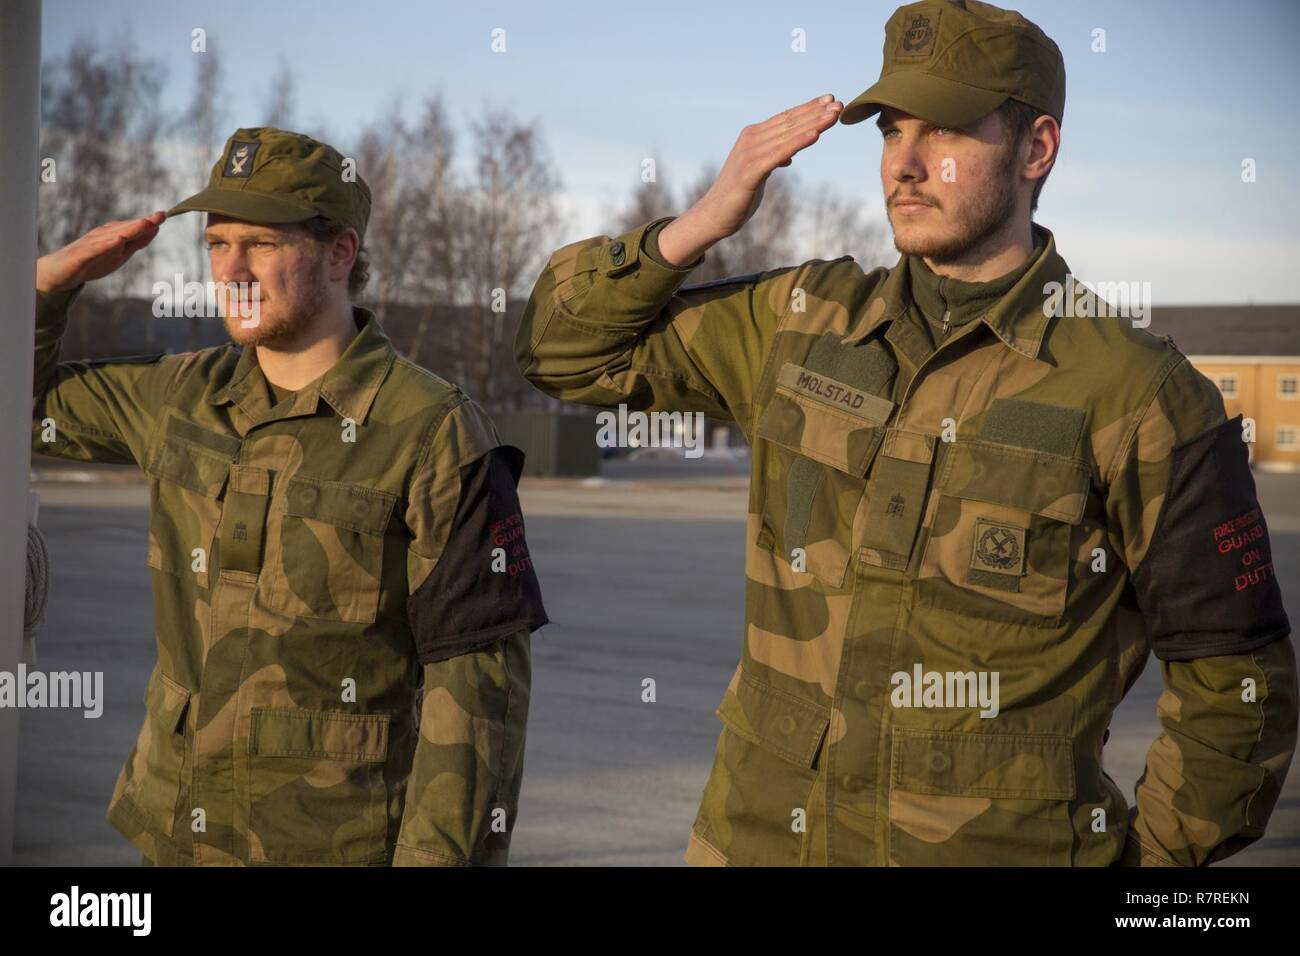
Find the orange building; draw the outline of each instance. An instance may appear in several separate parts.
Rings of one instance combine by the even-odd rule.
[[[1255,421],[1255,438],[1251,448],[1253,465],[1261,470],[1300,471],[1300,305],[1240,305],[1232,306],[1160,307],[1153,309],[1149,332],[1170,336],[1195,367],[1218,385],[1230,418],[1239,413]]]

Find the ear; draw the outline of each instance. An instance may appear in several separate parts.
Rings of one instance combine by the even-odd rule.
[[[1032,125],[1028,139],[1028,151],[1022,170],[1023,175],[1030,180],[1038,180],[1047,174],[1053,166],[1059,151],[1060,139],[1060,125],[1053,117],[1044,114],[1037,117]]]
[[[348,226],[333,240],[329,253],[329,264],[328,273],[331,280],[347,280],[360,248],[360,237],[354,228]]]

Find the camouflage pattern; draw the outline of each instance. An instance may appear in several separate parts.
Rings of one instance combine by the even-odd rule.
[[[32,451],[75,460],[140,464],[150,480],[151,512],[147,561],[152,571],[158,661],[147,684],[145,720],[112,794],[107,817],[146,857],[164,865],[458,865],[505,863],[520,790],[531,672],[530,633],[545,616],[527,612],[477,633],[465,652],[441,659],[416,651],[420,640],[408,621],[408,607],[455,541],[452,524],[467,467],[504,447],[485,412],[454,386],[399,356],[369,311],[353,310],[359,333],[331,371],[275,406],[253,350],[222,346],[185,354],[59,363],[59,347],[72,294],[38,295]],[[493,544],[487,537],[457,544],[456,563],[488,565]]]
[[[692,266],[669,267],[654,255],[665,218],[618,236],[589,238],[557,250],[533,290],[516,343],[517,363],[533,385],[564,400],[639,410],[696,411],[737,422],[752,445],[746,564],[746,608],[741,659],[717,711],[724,727],[685,858],[693,864],[827,865],[1026,864],[1034,865],[1201,864],[1223,859],[1261,836],[1295,750],[1296,658],[1273,582],[1274,617],[1240,623],[1250,648],[1234,633],[1221,645],[1238,651],[1162,662],[1161,735],[1151,748],[1132,812],[1101,761],[1111,715],[1147,662],[1155,603],[1139,604],[1131,576],[1142,569],[1171,480],[1173,447],[1227,423],[1219,393],[1172,344],[1121,319],[1048,315],[1046,289],[1069,273],[1050,232],[1036,226],[1044,246],[1022,279],[982,318],[959,327],[936,349],[908,291],[908,262],[866,273],[848,256],[683,288]],[[979,706],[897,706],[893,676],[919,667],[926,673],[999,675],[997,715],[982,718]],[[1195,582],[1161,579],[1157,593],[1176,593]],[[1245,468],[1239,433],[1227,456]],[[1255,700],[1243,700],[1243,681],[1253,681]]]

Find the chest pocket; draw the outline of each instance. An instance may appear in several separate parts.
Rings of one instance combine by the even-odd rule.
[[[788,361],[780,368],[773,395],[760,416],[754,433],[771,445],[756,450],[761,470],[751,483],[751,511],[762,517],[756,543],[790,563],[796,571],[807,571],[834,588],[842,587],[853,548],[854,525],[862,519],[866,472],[884,437],[884,425],[893,409],[893,403],[867,390],[831,378]]]
[[[1009,446],[968,437],[950,445],[936,485],[939,497],[918,573],[917,603],[977,617],[1041,627],[1059,627],[1065,611],[1073,568],[1072,532],[1082,519],[1089,489],[1089,472],[1085,462],[1059,455]]]
[[[145,469],[154,481],[147,565],[156,570],[180,576],[193,576],[200,587],[209,588],[209,570],[213,562],[212,549],[220,519],[230,465],[242,448],[239,439],[205,429],[172,413]]]
[[[260,579],[264,599],[270,608],[289,616],[359,623],[373,623],[377,616],[384,561],[385,534],[397,499],[395,494],[364,486],[296,475],[290,478],[279,501],[273,505],[268,528],[268,562]]]

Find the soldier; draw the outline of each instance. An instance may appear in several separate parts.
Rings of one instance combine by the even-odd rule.
[[[536,284],[515,344],[519,367],[539,389],[565,400],[642,410],[693,410],[736,421],[753,446],[746,561],[746,617],[742,658],[717,712],[724,726],[685,858],[693,864],[886,864],[1202,865],[1226,858],[1262,836],[1295,750],[1296,661],[1238,420],[1227,420],[1219,393],[1172,345],[1117,317],[1096,317],[1102,302],[1087,296],[1060,309],[1062,290],[1075,288],[1051,232],[1031,221],[1037,194],[1057,156],[1066,78],[1059,48],[1023,16],[978,2],[928,2],[900,7],[887,22],[881,79],[846,107],[828,94],[744,129],[710,190],[683,215],[559,248]],[[739,230],[758,207],[767,177],[837,122],[852,124],[878,113],[883,138],[881,176],[900,261],[865,274],[848,256],[693,286],[682,285],[711,245]],[[1150,749],[1132,811],[1101,763],[1110,718],[1151,651],[1159,660],[1165,689],[1156,707],[1163,731]]]
[[[371,311],[351,305],[368,273],[362,243],[370,210],[370,191],[335,149],[299,133],[248,127],[229,138],[205,189],[165,213],[207,212],[205,236],[230,344],[184,354],[77,362],[58,361],[69,304],[85,282],[110,274],[155,237],[165,215],[108,223],[38,261],[32,451],[76,460],[138,463],[149,477],[151,507],[148,559],[153,575],[158,661],[147,684],[145,721],[112,795],[107,817],[146,857],[162,865],[342,864],[449,865],[505,864],[520,790],[531,674],[530,632],[548,622],[527,550],[516,489],[524,454],[501,441],[486,413],[459,388],[398,355]]]

